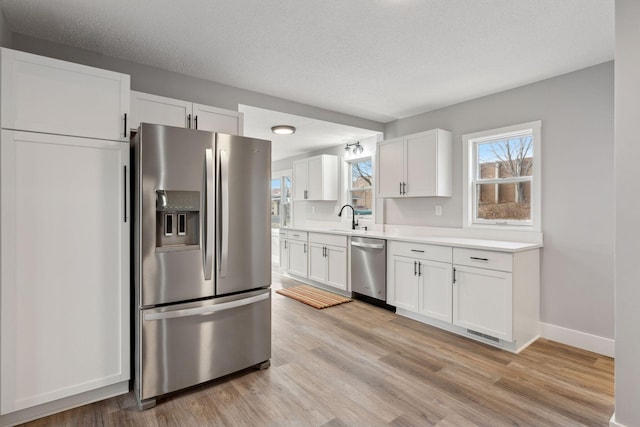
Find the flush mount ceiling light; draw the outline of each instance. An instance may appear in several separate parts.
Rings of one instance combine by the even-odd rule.
[[[271,128],[272,132],[279,135],[290,135],[295,133],[296,129],[294,126],[286,125],[277,125],[272,127]]]
[[[361,146],[359,141],[355,142],[357,143],[346,144],[345,149],[346,152],[349,152],[351,150],[350,147],[353,146],[352,150],[353,154],[358,155],[362,154],[364,150],[362,144]]]

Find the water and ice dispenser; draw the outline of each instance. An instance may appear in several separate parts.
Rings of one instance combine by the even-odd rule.
[[[156,190],[156,248],[166,251],[191,249],[192,246],[199,246],[200,242],[200,192],[196,191],[180,191]]]

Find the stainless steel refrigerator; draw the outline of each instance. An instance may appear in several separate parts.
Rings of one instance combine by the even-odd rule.
[[[133,164],[135,333],[134,358],[135,374],[134,387],[141,410],[154,406],[158,396],[216,378],[249,367],[268,367],[271,354],[271,303],[270,182],[271,142],[224,134],[142,123],[132,142]]]

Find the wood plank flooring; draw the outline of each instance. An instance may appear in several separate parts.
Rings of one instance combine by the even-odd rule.
[[[515,355],[430,327],[358,301],[321,310],[273,293],[273,348],[272,367],[264,371],[249,370],[160,399],[157,407],[143,412],[138,411],[132,393],[68,411],[32,422],[30,426],[402,426],[606,426],[613,411],[613,359],[541,339],[520,354]],[[299,284],[274,272],[274,289]]]

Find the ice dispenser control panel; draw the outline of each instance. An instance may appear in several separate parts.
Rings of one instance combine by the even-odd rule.
[[[156,247],[160,248],[164,251],[189,249],[191,247],[199,247],[200,205],[200,192],[194,191],[186,191],[156,190]]]

